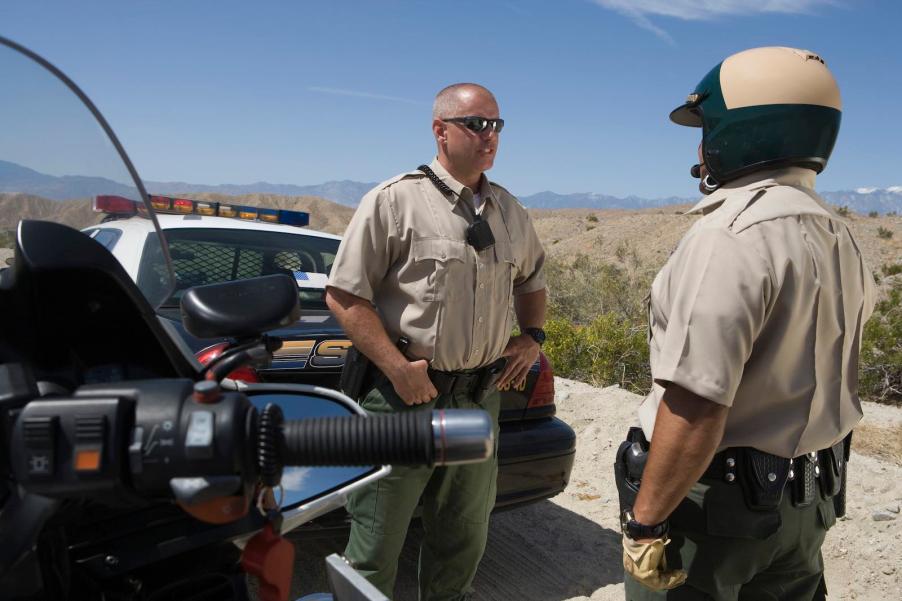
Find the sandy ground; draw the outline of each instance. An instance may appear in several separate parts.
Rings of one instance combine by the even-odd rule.
[[[572,600],[623,600],[623,591],[617,499],[610,466],[615,450],[627,428],[634,423],[635,408],[642,398],[615,387],[600,389],[578,382],[556,378],[557,414],[577,431],[577,456],[567,491],[550,500],[493,516],[487,550],[475,582],[476,599],[498,601],[525,600],[559,601]],[[884,601],[900,598],[902,583],[902,517],[902,464],[853,452],[850,472],[847,516],[832,528],[823,549],[830,598]],[[293,593],[297,596],[326,588],[320,566],[323,555],[343,549],[344,541],[318,541],[298,546],[298,565]],[[416,600],[416,566],[418,533],[412,532],[401,558],[395,600]],[[864,424],[902,437],[902,409],[867,403]]]

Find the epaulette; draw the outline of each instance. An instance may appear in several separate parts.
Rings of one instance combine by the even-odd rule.
[[[417,178],[417,179],[425,177],[423,173],[415,170],[414,171],[402,173],[379,184],[376,188],[380,190],[388,188],[397,183],[406,179]]]
[[[493,181],[489,180],[489,185],[494,188],[506,194],[510,198],[514,200],[515,204],[524,210],[527,210],[517,197],[504,187],[497,183]]]

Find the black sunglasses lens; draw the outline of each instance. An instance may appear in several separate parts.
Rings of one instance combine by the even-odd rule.
[[[500,133],[502,130],[504,126],[504,120],[499,118],[500,119],[497,119],[493,120],[494,129],[495,133]]]
[[[473,131],[478,133],[484,131],[488,125],[489,121],[487,119],[479,117],[469,117],[464,121],[464,125],[469,129]]]

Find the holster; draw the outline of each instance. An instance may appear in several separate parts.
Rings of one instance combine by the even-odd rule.
[[[340,377],[340,388],[347,396],[357,401],[368,391],[366,384],[371,379],[371,373],[375,367],[367,357],[358,350],[356,346],[351,346],[347,352],[345,362]]]
[[[621,512],[634,506],[647,460],[649,447],[649,443],[640,427],[631,427],[625,441],[621,443],[616,454],[614,466],[615,480],[618,492],[619,502]]]

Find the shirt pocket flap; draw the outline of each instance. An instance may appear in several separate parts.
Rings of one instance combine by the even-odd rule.
[[[516,266],[516,261],[514,260],[513,249],[511,244],[504,241],[496,241],[494,248],[496,260],[499,263],[508,263],[513,266]]]
[[[453,260],[465,262],[466,258],[466,245],[464,242],[445,238],[423,238],[421,239],[414,239],[412,243],[412,250],[414,261],[418,262],[426,260],[432,260],[442,262]]]

